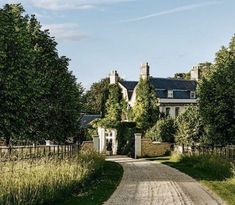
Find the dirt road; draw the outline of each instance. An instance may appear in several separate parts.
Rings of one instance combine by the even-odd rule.
[[[163,205],[167,204],[178,205],[184,205],[193,204],[197,205],[206,204],[211,205],[224,204],[221,199],[220,199],[200,185],[200,184],[190,177],[177,170],[162,164],[158,164],[147,160],[141,159],[137,159],[137,160],[121,156],[117,156],[108,158],[107,160],[115,161],[119,163],[123,166],[124,170],[124,174],[121,182],[117,189],[111,197],[104,205]]]

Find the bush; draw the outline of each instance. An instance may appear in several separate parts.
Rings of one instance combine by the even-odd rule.
[[[174,136],[176,132],[176,127],[174,119],[170,118],[163,118],[165,119],[158,120],[156,124],[146,132],[145,136],[161,142],[169,142],[173,143],[175,140],[174,141]]]
[[[121,122],[117,128],[117,132],[118,148],[117,150],[118,154],[127,155],[131,155],[131,154],[133,151],[134,135],[136,128],[136,123],[134,122]]]
[[[47,204],[51,204],[70,195],[91,176],[102,167],[104,161],[104,157],[90,150],[86,152],[82,152],[76,156],[63,159],[44,159],[32,161],[28,161],[8,162],[4,164],[4,170],[2,170],[0,181],[0,204],[9,205],[24,205]]]
[[[181,155],[178,162],[186,167],[187,167],[193,170],[203,177],[203,178],[207,178],[215,180],[223,180],[225,179],[233,176],[233,167],[231,163],[225,159],[222,158],[218,156],[205,154],[207,155],[191,155],[193,156],[185,155]]]

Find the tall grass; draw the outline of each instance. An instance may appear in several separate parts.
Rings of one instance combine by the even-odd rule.
[[[79,155],[62,159],[45,159],[30,161],[8,162],[3,165],[0,181],[0,205],[25,205],[48,204],[53,204],[54,202],[64,198],[69,195],[81,185],[85,180],[99,169],[100,169],[104,162],[104,157],[90,150],[85,152],[83,150]]]
[[[215,180],[224,180],[224,179],[232,177],[234,173],[233,172],[234,168],[232,163],[227,160],[220,157],[216,155],[204,154],[202,155],[173,155],[171,159],[172,161],[177,162],[178,166],[182,166],[182,168],[190,169],[193,172],[198,175],[198,178],[205,178]]]

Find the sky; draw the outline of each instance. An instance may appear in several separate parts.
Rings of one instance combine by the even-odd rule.
[[[227,46],[230,40],[235,33],[235,0],[0,0],[0,7],[7,3],[22,3],[25,9],[27,14],[35,14],[37,18],[41,23],[44,29],[50,29],[51,36],[54,36],[58,44],[57,48],[60,56],[64,55],[71,59],[69,68],[84,87],[88,89],[92,83],[96,82],[108,76],[112,70],[117,70],[121,77],[128,80],[138,80],[140,72],[140,64],[148,62],[150,66],[150,75],[156,77],[168,77],[172,76],[177,72],[188,72],[191,68],[199,63],[207,61],[213,62],[216,53],[223,45]]]

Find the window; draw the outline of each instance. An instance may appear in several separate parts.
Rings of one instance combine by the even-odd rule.
[[[190,98],[195,98],[196,96],[196,95],[195,91],[190,91]]]
[[[180,108],[178,107],[176,107],[175,110],[175,116],[176,118],[179,114],[179,112]]]
[[[170,107],[167,107],[166,110],[166,117],[170,116]]]
[[[173,98],[173,90],[168,90],[168,98]]]

